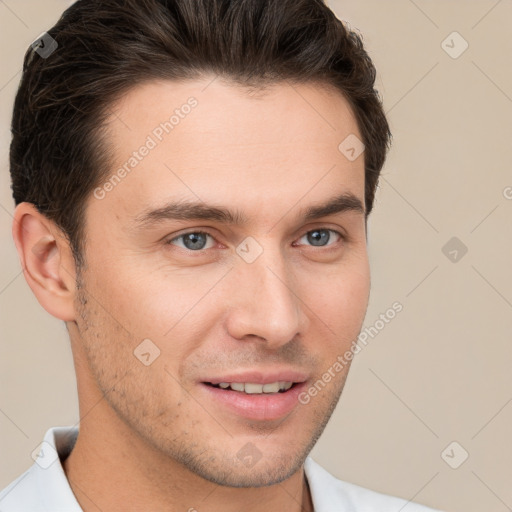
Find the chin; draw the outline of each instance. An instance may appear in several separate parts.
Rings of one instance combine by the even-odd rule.
[[[185,461],[185,465],[193,472],[202,478],[218,485],[235,488],[264,487],[278,484],[288,479],[299,470],[304,462],[305,457],[301,458],[294,454],[273,456],[271,461],[263,453],[260,459],[253,463],[246,460],[245,462],[234,454],[231,458],[227,455],[222,459],[209,459],[202,461]]]

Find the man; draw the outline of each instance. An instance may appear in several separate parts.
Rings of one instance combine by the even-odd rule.
[[[27,51],[12,123],[11,170],[16,211],[12,231],[27,282],[44,309],[67,324],[77,376],[80,426],[49,428],[35,464],[0,494],[0,511],[255,511],[426,511],[431,509],[337,480],[308,456],[340,398],[351,360],[341,363],[338,356],[353,348],[366,313],[370,284],[365,228],[391,134],[374,86],[375,70],[357,35],[347,30],[320,0],[80,0],[70,7],[55,26]]]

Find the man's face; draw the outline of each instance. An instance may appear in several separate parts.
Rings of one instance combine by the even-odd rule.
[[[305,218],[305,212],[344,194],[357,197],[364,207],[364,155],[351,161],[337,147],[350,133],[362,138],[347,103],[339,92],[310,85],[277,84],[256,98],[243,89],[209,78],[202,81],[148,83],[134,89],[112,107],[109,138],[114,154],[110,184],[97,189],[87,202],[85,267],[76,300],[77,328],[71,328],[75,351],[79,345],[86,354],[80,371],[93,377],[83,380],[82,388],[96,385],[125,426],[164,457],[170,457],[203,478],[228,486],[259,486],[283,481],[297,471],[323,430],[341,394],[349,365],[330,379],[306,405],[298,400],[337,360],[358,336],[368,304],[370,279],[363,212],[353,208]],[[162,208],[174,203],[227,209],[233,216],[176,217],[177,207]],[[268,384],[275,382],[295,382],[288,391],[266,394],[255,385],[242,391],[210,385],[225,382]]]

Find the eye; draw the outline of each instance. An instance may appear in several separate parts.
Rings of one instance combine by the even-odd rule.
[[[167,241],[166,244],[171,245],[176,245],[189,251],[198,252],[211,248],[215,246],[215,239],[211,234],[203,231],[192,231],[187,233],[184,233]],[[302,239],[306,238],[308,244],[314,247],[328,247],[336,244],[336,242],[344,239],[342,234],[335,230],[324,228],[320,228],[309,231],[299,239],[299,243]],[[329,243],[333,238],[332,234],[339,239]],[[209,237],[211,241],[210,246],[207,246],[208,242]]]
[[[166,242],[168,244],[177,245],[191,251],[198,251],[206,249],[211,247],[206,247],[207,239],[209,236],[213,241],[213,237],[208,233],[200,231],[195,231],[182,234]],[[183,240],[183,245],[174,244],[175,241],[180,241]]]
[[[330,245],[334,245],[336,242],[328,244],[332,237],[331,233],[333,233],[338,237],[338,241],[344,237],[337,231],[331,229],[323,228],[312,230],[303,235],[300,240],[306,238],[309,243],[316,247],[321,247]]]

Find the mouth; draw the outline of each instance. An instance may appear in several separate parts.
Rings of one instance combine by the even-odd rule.
[[[200,387],[205,394],[206,403],[212,403],[220,407],[222,411],[240,418],[261,421],[274,421],[286,417],[300,404],[298,398],[300,394],[307,386],[307,382],[281,381],[268,382],[264,384],[249,382],[207,382],[202,382]]]
[[[233,391],[248,394],[269,394],[284,393],[286,392],[299,383],[288,381],[277,381],[272,383],[262,384],[257,383],[223,382],[216,384],[209,382],[205,382],[204,384],[220,389]]]

